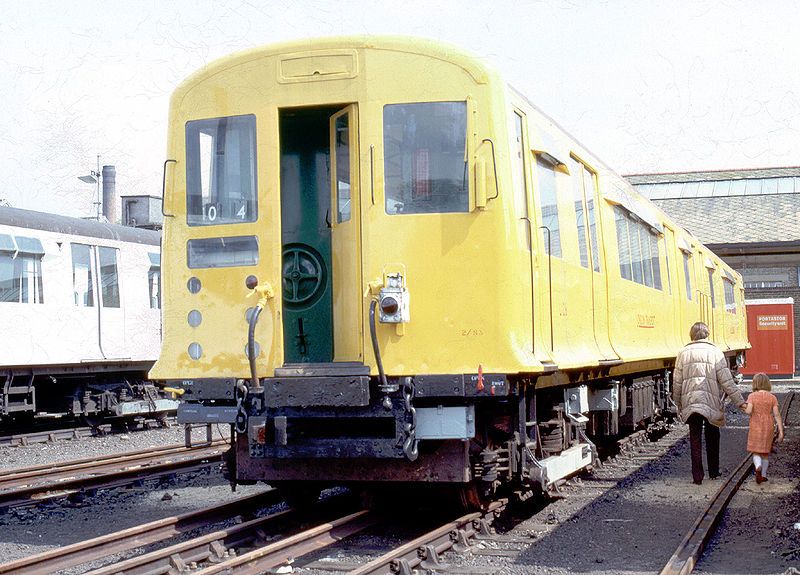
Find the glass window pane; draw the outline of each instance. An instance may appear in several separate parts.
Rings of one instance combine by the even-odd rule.
[[[20,293],[19,301],[22,303],[44,303],[42,288],[41,261],[41,256],[36,255],[18,254],[15,260],[15,276],[19,279]]]
[[[20,284],[19,279],[16,275],[14,261],[12,253],[0,252],[0,302],[18,302],[20,297]]]
[[[102,300],[102,307],[120,308],[120,300],[119,283],[117,265],[117,251],[115,248],[99,247],[100,272]]]
[[[768,178],[761,181],[762,184],[761,189],[761,194],[774,194],[778,193],[778,178]]]
[[[434,102],[432,103],[394,104],[384,106],[384,167],[385,209],[388,214],[444,213],[469,212],[467,165],[465,157],[466,143],[466,102]]]
[[[725,180],[727,181],[714,181],[714,187],[713,196],[717,197],[721,196],[725,196],[729,195],[730,189],[730,183],[732,182]]]
[[[761,193],[762,184],[762,180],[758,179],[747,179],[749,180],[744,180],[745,184],[745,195],[757,195]]]
[[[584,209],[583,172],[583,164],[571,158],[570,163],[572,194],[575,213],[580,262],[583,267],[589,267],[589,262],[587,240],[587,217]]]
[[[734,292],[734,288],[733,284],[728,280],[723,281],[725,296],[725,308],[727,312],[736,313],[736,304]]]
[[[737,180],[730,181],[730,188],[729,195],[733,196],[737,196],[744,195],[747,185],[747,180],[741,179]]]
[[[250,115],[192,121],[186,124],[187,174],[187,220],[190,225],[206,225],[256,221],[257,216],[256,187],[256,153],[255,116]]]
[[[632,278],[631,255],[628,220],[625,212],[616,205],[614,209],[619,255],[620,273],[623,278],[631,280]]]
[[[71,244],[71,248],[73,268],[73,277],[74,297],[75,305],[82,307],[90,307],[94,306],[94,295],[92,271],[91,256],[92,251],[89,245],[75,244]]]
[[[541,160],[537,160],[537,178],[541,205],[542,237],[544,252],[561,258],[560,231],[556,187],[556,179],[553,167]]]
[[[639,234],[641,225],[639,222],[634,222],[629,219],[630,242],[631,248],[631,261],[633,273],[632,280],[638,283],[644,284],[643,252],[640,242]]]
[[[594,174],[584,167],[583,171],[584,183],[584,187],[588,216],[589,234],[593,266],[594,271],[601,272],[599,252],[598,234],[594,204],[595,192],[594,181]]]
[[[252,266],[257,264],[259,255],[257,238],[253,236],[244,236],[240,237],[228,237],[197,239],[189,240],[187,244],[188,257],[188,268],[207,268]]]
[[[351,217],[350,158],[350,147],[349,138],[350,134],[349,121],[349,114],[345,114],[335,119],[335,147],[334,151],[336,164],[337,223],[349,221]]]
[[[789,177],[782,178],[776,178],[777,186],[777,193],[794,193],[795,178]]]
[[[691,301],[692,299],[692,288],[690,272],[690,255],[685,252],[682,252],[683,258],[684,267],[685,287],[686,295],[688,300]]]
[[[716,307],[715,293],[714,278],[714,270],[710,268],[706,268],[708,269],[708,280],[710,296],[711,298],[712,308]]]
[[[716,182],[708,181],[699,182],[696,197],[709,197],[713,195],[715,184]]]
[[[160,276],[160,268],[153,266],[148,272],[149,299],[151,309],[161,309]]]

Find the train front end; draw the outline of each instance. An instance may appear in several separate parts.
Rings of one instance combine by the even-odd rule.
[[[509,469],[507,443],[519,430],[509,427],[524,400],[507,374],[542,369],[531,351],[530,310],[519,314],[519,305],[531,305],[530,293],[514,281],[505,227],[511,225],[498,200],[502,155],[493,127],[504,92],[489,70],[470,58],[421,41],[342,39],[292,44],[243,53],[218,62],[189,79],[172,98],[165,180],[163,351],[151,375],[183,389],[180,423],[230,423],[236,435],[235,480],[264,480],[274,484],[376,482],[494,483],[501,468]]]

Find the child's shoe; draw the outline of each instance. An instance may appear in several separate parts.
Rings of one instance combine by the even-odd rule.
[[[757,484],[761,484],[763,482],[767,480],[762,474],[761,467],[756,467],[755,472],[756,480]]]

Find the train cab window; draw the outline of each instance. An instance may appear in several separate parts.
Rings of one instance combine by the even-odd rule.
[[[690,273],[690,267],[691,269],[690,261],[691,255],[686,252],[682,252],[683,258],[684,269],[685,285],[687,300],[692,301],[692,287]]]
[[[160,278],[160,254],[156,253],[148,253],[150,261],[150,267],[148,273],[148,280],[150,309],[161,309]]]
[[[467,102],[428,102],[424,103],[394,104],[386,105],[383,110],[385,211],[389,215],[408,214],[469,212],[469,204],[466,151]]]
[[[334,151],[336,163],[336,191],[337,223],[348,222],[351,218],[351,211],[350,156],[351,152],[349,138],[350,131],[349,120],[350,114],[344,114],[335,119],[335,147]]]
[[[73,271],[73,284],[75,305],[81,307],[94,307],[94,282],[93,280],[91,256],[92,251],[90,246],[81,244],[71,244],[72,261]]]
[[[119,279],[117,265],[117,249],[105,247],[98,247],[98,252],[100,267],[100,273],[102,300],[102,307],[120,308],[120,300]]]
[[[537,156],[537,177],[541,207],[543,243],[545,253],[554,256],[561,257],[561,251],[560,230],[557,198],[555,166],[540,156]]]
[[[44,303],[42,279],[41,262],[44,253],[41,242],[35,238],[18,237],[13,238],[9,235],[0,235],[0,302],[21,303]]]
[[[192,121],[186,123],[187,203],[187,221],[189,225],[202,225],[225,224],[256,221],[257,216],[256,185],[256,123],[254,114]]]

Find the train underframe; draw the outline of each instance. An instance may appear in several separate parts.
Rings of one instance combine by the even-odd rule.
[[[186,391],[178,411],[178,423],[229,423],[237,431],[227,470],[233,483],[264,481],[292,492],[311,486],[347,485],[370,488],[388,484],[448,484],[464,490],[473,501],[513,493],[553,492],[563,480],[597,463],[598,446],[672,416],[668,361],[643,364],[647,370],[615,375],[612,370],[561,372],[539,377],[487,373],[436,375],[390,378],[382,385],[360,364],[299,364],[278,369],[275,377],[261,379],[259,388],[245,390],[245,380],[183,380]]]
[[[170,412],[174,412],[178,405],[175,400],[166,398],[162,390],[152,382],[145,380],[150,363],[143,364],[105,365],[92,364],[82,365],[26,367],[8,368],[0,371],[0,421],[9,422],[47,417],[71,417],[80,418],[90,425],[98,425],[109,418],[124,418],[147,417],[162,419]]]

